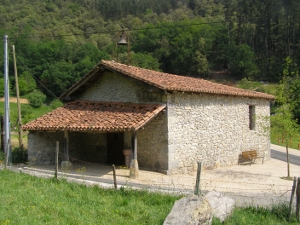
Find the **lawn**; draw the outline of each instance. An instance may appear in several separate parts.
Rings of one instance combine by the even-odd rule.
[[[39,178],[24,174],[20,174],[8,171],[0,171],[0,225],[5,224],[89,224],[162,224],[172,207],[176,199],[181,198],[177,196],[166,195],[144,191],[136,191],[124,189],[119,190],[111,189],[103,189],[96,186],[90,187],[73,183],[69,183],[64,180],[48,179]]]
[[[164,220],[170,211],[175,201],[182,197],[177,195],[169,195],[150,192],[143,190],[135,190],[123,188],[119,190],[111,189],[104,189],[97,186],[87,186],[74,183],[70,183],[63,179],[57,180],[53,178],[49,179],[40,178],[21,173],[17,173],[6,170],[1,170],[0,175],[0,225],[19,224],[74,224],[78,225],[83,224],[105,224],[109,225],[122,224],[140,224],[163,224]],[[273,224],[297,224],[294,215],[291,222],[287,222],[287,216],[288,208],[279,206],[269,210],[262,208],[251,207],[247,208],[235,208],[233,215],[224,222],[223,224],[237,224],[241,225],[256,224],[262,225]],[[218,219],[213,219],[213,225],[222,224]]]

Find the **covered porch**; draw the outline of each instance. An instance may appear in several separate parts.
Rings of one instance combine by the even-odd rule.
[[[59,157],[60,162],[65,161],[70,162],[78,161],[94,163],[114,164],[120,166],[126,166],[130,168],[130,176],[134,178],[138,176],[139,167],[138,164],[138,146],[137,141],[138,133],[154,118],[165,109],[165,105],[153,104],[127,103],[107,102],[85,101],[75,101],[67,104],[23,126],[22,129],[29,131],[28,138],[28,150],[29,162],[33,164],[51,164],[55,162],[55,144],[58,140],[60,152]]]

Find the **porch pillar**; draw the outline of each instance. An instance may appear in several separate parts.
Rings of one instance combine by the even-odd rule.
[[[68,130],[64,130],[64,161],[69,161],[69,139]]]
[[[137,133],[136,131],[132,131],[131,137],[132,139],[132,157],[130,165],[130,177],[133,178],[137,178],[138,176],[139,170],[137,158]]]

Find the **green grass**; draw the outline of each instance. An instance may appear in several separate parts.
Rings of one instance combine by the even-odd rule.
[[[24,124],[41,116],[53,110],[50,106],[44,105],[38,108],[35,108],[27,104],[21,104],[22,119],[22,123]],[[12,103],[11,101],[10,106],[10,118],[12,126],[14,126],[17,120],[18,114],[18,112],[17,103]],[[0,114],[3,115],[4,115],[4,102],[0,102]]]
[[[271,143],[277,145],[279,145],[285,147],[286,145],[286,144],[283,140],[282,142],[282,137],[280,135],[272,134],[271,135]],[[298,136],[297,138],[293,138],[289,144],[289,148],[298,149],[299,151],[298,144],[300,144],[300,139]]]
[[[233,213],[231,217],[230,217],[222,223],[217,219],[213,218],[213,225],[269,225],[278,225],[299,224],[294,213],[291,217],[291,218],[290,222],[288,218],[289,216],[289,208],[285,205],[280,205],[278,206],[274,206],[270,209],[259,207],[257,207],[235,208]]]
[[[120,190],[100,188],[96,186],[87,186],[74,183],[70,183],[63,179],[59,180],[53,178],[49,179],[40,178],[20,173],[16,173],[3,169],[0,173],[0,225],[17,224],[78,224],[125,224],[151,224],[162,224],[177,199],[181,198],[181,196],[161,194],[152,192],[120,188]],[[231,216],[223,224],[217,219],[213,219],[213,225],[227,224],[238,225],[244,225],[255,224],[259,225],[280,224],[297,224],[294,214],[292,220],[288,223],[288,207],[284,206],[274,206],[271,210],[258,207],[236,208]]]
[[[109,189],[103,189],[96,186],[90,187],[73,183],[69,183],[64,180],[44,179],[35,177],[25,174],[21,174],[3,170],[0,174],[0,225],[5,224],[162,224],[172,207],[176,199],[181,198],[177,196],[166,195],[144,191],[140,191],[124,189],[119,190]]]

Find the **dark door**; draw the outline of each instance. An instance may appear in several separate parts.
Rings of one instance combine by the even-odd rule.
[[[123,151],[122,153],[124,146],[124,133],[107,133],[107,163],[119,165],[125,165]]]

